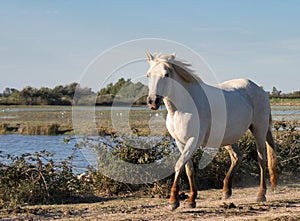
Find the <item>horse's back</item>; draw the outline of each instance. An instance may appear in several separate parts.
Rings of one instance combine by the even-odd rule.
[[[253,93],[249,91],[251,91],[254,83],[251,81],[247,79],[234,79],[222,83],[219,86],[223,91],[225,99],[227,104],[234,105],[234,106],[239,104],[242,105],[246,105],[252,108],[253,108],[252,101],[250,94]]]
[[[240,89],[244,89],[248,88],[251,84],[256,84],[254,83],[250,80],[249,79],[245,79],[241,78],[243,79],[234,79],[226,81],[220,84],[219,87],[227,91],[231,91]]]
[[[249,99],[249,101],[253,107],[254,109],[258,106],[262,106],[267,109],[268,109],[269,104],[269,100],[267,94],[262,88],[252,81],[248,79],[234,79],[222,83],[218,86],[226,92],[228,92],[232,94],[236,93],[245,98],[245,99]]]
[[[224,96],[226,101],[227,111],[227,122],[226,133],[224,139],[224,144],[229,143],[235,139],[240,137],[251,125],[257,125],[262,124],[264,128],[268,126],[269,122],[270,107],[268,97],[265,91],[260,87],[256,84],[250,80],[246,79],[233,79],[235,80],[226,81],[218,86],[224,91]]]

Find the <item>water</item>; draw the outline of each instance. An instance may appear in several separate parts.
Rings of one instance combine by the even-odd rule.
[[[272,116],[274,120],[300,120],[300,107],[298,106],[272,106]]]
[[[64,136],[42,136],[34,135],[30,136],[18,135],[0,135],[0,151],[4,154],[20,155],[24,153],[34,153],[40,151],[45,150],[49,152],[54,153],[53,159],[57,162],[61,161],[72,155],[74,146],[77,140],[73,139],[67,144],[64,141]],[[73,161],[74,167],[74,173],[81,173],[85,171],[88,165],[89,165],[87,161],[84,157],[80,150],[75,150],[75,157]]]
[[[13,135],[0,135],[0,151],[3,151],[4,154],[20,155],[24,153],[33,153],[39,151],[45,150],[54,153],[54,160],[59,161],[63,160],[70,156],[73,152],[73,148],[75,144],[76,140],[72,139],[67,145],[64,141],[64,136],[35,136]],[[294,106],[287,107],[285,106],[272,106],[272,115],[274,120],[300,120],[300,107]],[[72,111],[72,107],[56,107],[34,108],[30,108],[24,107],[20,108],[16,107],[12,108],[4,108],[6,109],[0,107],[0,111],[7,113],[12,112],[35,111]],[[75,157],[73,161],[75,173],[80,173],[84,172],[89,165],[87,156],[84,156],[85,152],[82,153],[80,150],[76,150]],[[109,107],[79,107],[85,110],[103,110],[103,111],[112,109]],[[149,110],[145,105],[140,107],[132,107],[131,110]],[[131,107],[117,107],[113,110],[127,110]],[[6,115],[0,117],[0,120],[9,118],[12,116]]]
[[[97,163],[98,156],[96,151],[91,148],[74,148],[77,141],[75,138],[70,139],[68,143],[64,142],[65,137],[63,136],[20,135],[0,135],[0,151],[2,152],[1,156],[2,155],[10,154],[14,156],[19,156],[25,153],[33,153],[45,150],[49,152],[54,154],[53,158],[54,162],[59,162],[66,159],[74,153],[75,153],[75,157],[72,162],[74,171],[74,173],[79,174],[87,171],[87,167],[97,168],[98,162]],[[131,142],[132,146],[140,146],[142,150],[149,148],[164,139],[161,137],[139,137],[139,139],[126,140],[127,143]],[[114,144],[109,137],[90,137],[89,144],[97,144],[100,142],[108,144],[108,146],[114,146]],[[83,139],[79,137],[79,141],[83,141]],[[142,145],[138,143],[142,141]]]

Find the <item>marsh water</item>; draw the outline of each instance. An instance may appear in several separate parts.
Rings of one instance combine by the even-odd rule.
[[[55,136],[27,135],[23,135],[12,134],[8,135],[0,135],[0,150],[2,153],[2,155],[8,154],[15,155],[19,156],[24,153],[33,153],[45,150],[50,152],[54,154],[53,159],[56,163],[66,159],[73,154],[75,155],[73,162],[73,167],[76,173],[81,173],[86,170],[86,169],[89,164],[79,149],[74,148],[76,141],[75,139],[71,140],[67,143],[64,140],[66,136]]]
[[[65,136],[52,136],[30,135],[22,135],[13,134],[9,135],[0,135],[0,150],[3,154],[7,154],[20,155],[23,153],[32,153],[44,150],[46,150],[54,154],[53,159],[57,161],[63,160],[70,156],[73,152],[74,145],[76,144],[76,139],[71,139],[69,143],[64,142]],[[300,120],[300,106],[272,106],[272,115],[274,120]],[[9,108],[4,109],[0,107],[0,111],[7,113],[8,114],[2,115],[2,119],[9,118],[11,113],[16,113],[24,111],[58,111],[58,107],[50,108],[52,107],[42,108]],[[89,164],[81,151],[77,149],[75,152],[75,157],[73,161],[74,166],[74,170],[78,173],[84,172]],[[96,111],[105,111],[110,110],[110,107],[96,107]],[[59,110],[64,111],[72,111],[72,107],[63,107]],[[146,107],[136,107],[133,109],[140,110],[146,110]],[[124,108],[120,107],[119,110],[128,110],[128,106]],[[93,107],[82,107],[85,108],[95,108]]]

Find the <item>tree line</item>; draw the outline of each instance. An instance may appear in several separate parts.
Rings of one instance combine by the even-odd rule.
[[[66,85],[59,85],[52,88],[44,87],[36,88],[28,86],[19,91],[14,88],[5,88],[3,92],[0,95],[0,105],[70,105],[74,104],[89,105],[111,105],[114,103],[124,104],[125,103],[131,103],[139,105],[146,103],[146,97],[148,93],[148,87],[140,82],[135,83],[128,79],[121,78],[115,83],[110,83],[96,93],[90,88],[82,87],[76,82]],[[291,93],[286,94],[274,87],[269,94],[270,98],[284,98],[291,99],[300,98],[300,91],[296,91]]]
[[[21,90],[18,90],[14,88],[5,88],[3,92],[0,95],[0,105],[70,105],[74,104],[91,105],[95,104],[98,105],[111,105],[112,103],[117,101],[122,102],[131,102],[133,99],[135,104],[142,104],[146,103],[146,95],[148,92],[148,88],[140,82],[135,83],[128,79],[120,78],[115,84],[111,83],[97,92],[93,92],[91,88],[82,87],[76,82],[66,85],[59,85],[52,88],[44,87],[38,88],[27,86]],[[136,95],[142,95],[139,97]]]
[[[300,91],[295,91],[291,93],[282,93],[282,91],[277,89],[274,85],[272,89],[272,90],[269,94],[270,98],[284,98],[293,99],[300,98]]]

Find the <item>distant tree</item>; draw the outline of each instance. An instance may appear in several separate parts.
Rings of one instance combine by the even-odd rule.
[[[38,104],[47,105],[59,105],[60,103],[61,95],[59,94],[55,94],[53,90],[47,87],[40,87],[42,88],[38,89],[36,93],[37,101]]]
[[[136,103],[145,103],[146,97],[140,95],[146,95],[148,92],[148,87],[144,85],[140,82],[134,83],[129,79],[120,78],[115,84],[110,83],[105,87],[101,89],[98,93],[94,93],[91,88],[86,87],[82,87],[76,82],[66,85],[60,85],[56,86],[52,89],[47,87],[42,87],[38,89],[30,86],[26,86],[20,92],[16,89],[8,87],[4,89],[3,93],[0,93],[0,104],[13,104],[36,105],[71,105],[73,102],[85,105],[95,104],[95,100],[99,104],[111,104],[116,97],[122,102],[128,100],[132,100],[132,98],[137,98],[137,96],[141,96]]]
[[[96,101],[96,93],[93,92],[91,88],[85,87],[81,87],[78,83],[76,89],[74,96],[73,97],[73,101],[75,104],[86,105],[94,105]]]
[[[98,93],[98,95],[117,95],[124,96],[135,97],[139,91],[147,89],[147,86],[144,85],[140,82],[134,83],[129,79],[125,80],[124,78],[120,78],[115,84],[111,83],[109,83],[106,87],[101,89]]]
[[[20,100],[19,91],[17,89],[13,88],[5,88],[3,92],[4,93],[0,93],[0,104],[5,105],[13,105],[20,104]]]
[[[138,96],[142,96],[135,102],[140,104],[145,103],[146,99],[145,95],[148,93],[148,87],[143,84],[140,82],[134,83],[129,79],[120,78],[115,84],[111,83],[109,83],[106,87],[101,89],[98,93],[99,97],[98,96],[97,103],[100,104],[111,104],[114,100],[116,98],[120,100],[120,102],[128,102],[138,97]]]
[[[19,104],[20,102],[20,93],[17,89],[11,88],[11,95],[9,97],[9,103],[12,104]]]
[[[101,95],[116,95],[124,85],[128,84],[131,80],[130,79],[126,80],[124,78],[120,78],[115,84],[111,83],[109,83],[106,87],[101,89],[98,94]]]
[[[8,88],[5,88],[2,94],[2,96],[7,97],[9,97],[12,93],[11,89],[7,87]]]
[[[71,85],[66,85],[63,89],[63,94],[68,96],[73,97],[75,93],[77,87],[79,87],[79,84],[75,82],[73,83],[69,84]]]
[[[9,89],[11,90],[11,94],[18,93],[20,92],[16,89],[14,88]]]
[[[300,97],[300,91],[295,91],[291,94],[297,97]]]
[[[64,91],[64,87],[61,85],[59,85],[54,88],[52,89],[54,90],[52,90],[55,95],[57,96],[61,96],[65,95]]]
[[[36,105],[37,103],[37,89],[30,86],[28,86],[26,87],[20,91],[21,104],[32,105]]]
[[[282,91],[280,90],[276,90],[278,89],[274,86],[273,86],[271,95],[274,96],[278,97],[278,95],[279,97]]]

